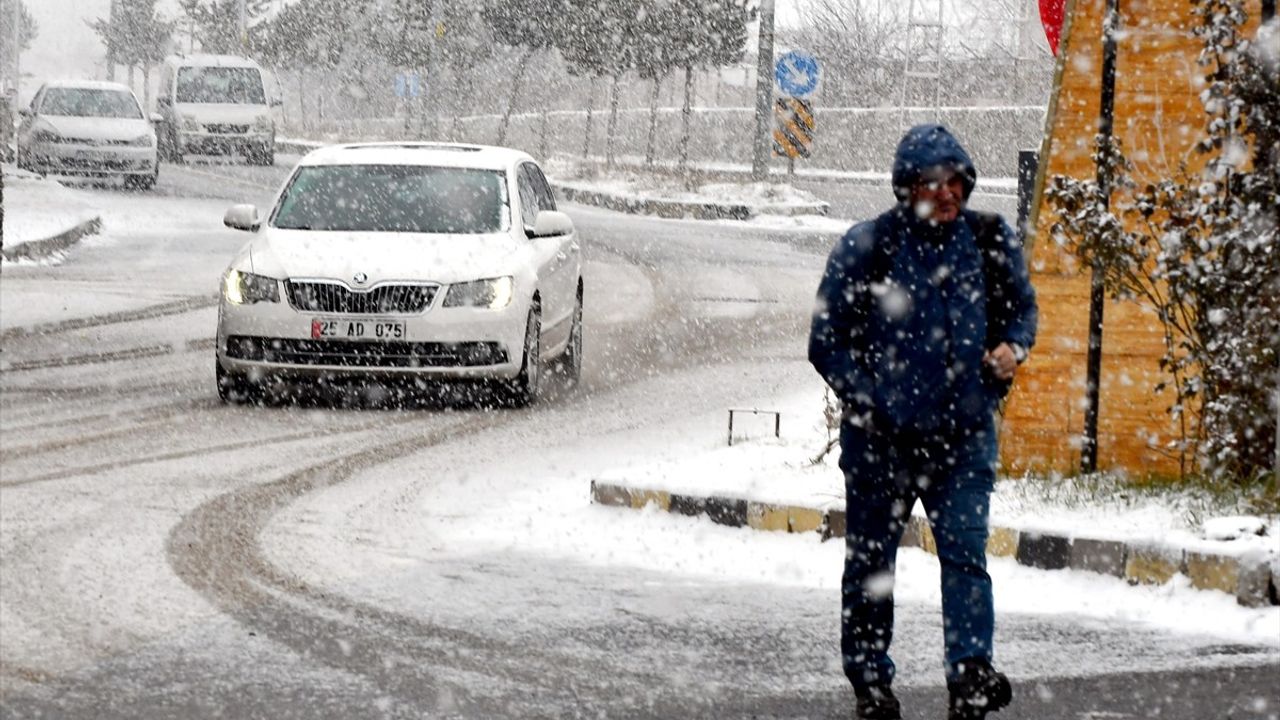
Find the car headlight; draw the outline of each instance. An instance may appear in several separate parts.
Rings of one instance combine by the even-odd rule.
[[[224,278],[223,292],[228,302],[237,305],[261,302],[279,302],[279,284],[276,279],[256,274],[243,272],[231,269]]]
[[[153,141],[153,135],[148,134],[137,137],[125,143],[130,146],[143,147],[148,147],[152,145]]]
[[[509,305],[513,297],[514,284],[511,276],[455,284],[450,287],[443,303],[443,307],[476,307],[492,309],[500,309]]]
[[[181,121],[181,124],[184,130],[193,131],[199,131],[202,129],[201,125],[194,117],[188,116],[184,116]]]
[[[273,125],[272,118],[267,115],[260,116],[255,119],[253,126],[255,130],[264,132],[272,130]]]

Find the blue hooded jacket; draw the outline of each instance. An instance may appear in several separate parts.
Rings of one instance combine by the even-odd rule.
[[[993,215],[987,220],[967,209],[952,223],[935,224],[919,219],[907,201],[909,190],[925,171],[940,166],[956,169],[963,182],[966,201],[976,182],[976,171],[967,152],[943,125],[924,125],[910,129],[899,145],[893,168],[893,185],[900,204],[874,220],[853,226],[832,250],[819,288],[809,345],[809,360],[843,401],[847,414],[869,419],[877,432],[930,435],[985,428],[1008,385],[994,377],[982,362],[984,353],[1007,341],[1030,350],[1036,338],[1037,308],[1020,242],[1004,221]],[[981,245],[976,237],[986,222],[993,225],[995,241]]]

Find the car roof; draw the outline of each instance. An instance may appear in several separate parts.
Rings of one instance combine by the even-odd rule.
[[[258,64],[250,59],[232,55],[198,54],[176,55],[167,59],[168,63],[178,66],[207,67],[228,67],[259,68]]]
[[[108,90],[124,92],[133,95],[132,90],[124,84],[105,81],[65,79],[63,80],[53,80],[49,81],[44,84],[45,88],[95,89],[100,90]]]
[[[505,170],[524,161],[532,161],[532,157],[521,151],[501,147],[452,143],[418,142],[400,142],[359,143],[328,146],[312,151],[303,158],[300,164],[306,166],[351,164],[356,165],[415,165]]]

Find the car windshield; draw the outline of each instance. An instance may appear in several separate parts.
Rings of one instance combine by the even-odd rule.
[[[176,93],[176,102],[186,103],[265,104],[265,94],[259,70],[252,68],[228,67],[182,67],[178,74]]]
[[[273,223],[276,228],[330,231],[433,233],[441,234],[480,234],[504,231],[507,227],[507,197],[505,177],[501,171],[463,168],[391,165],[336,165],[301,167],[289,185],[280,202]]]
[[[45,91],[39,110],[40,114],[56,116],[139,119],[143,117],[139,105],[130,93],[118,90],[83,88],[50,88]]]

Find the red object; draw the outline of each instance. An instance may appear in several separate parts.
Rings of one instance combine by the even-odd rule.
[[[1045,30],[1047,40],[1054,55],[1057,56],[1060,37],[1064,20],[1066,0],[1039,0],[1040,17]]]
[[[317,320],[313,320],[311,326],[311,336],[314,340],[323,337],[323,330],[321,321]]]

